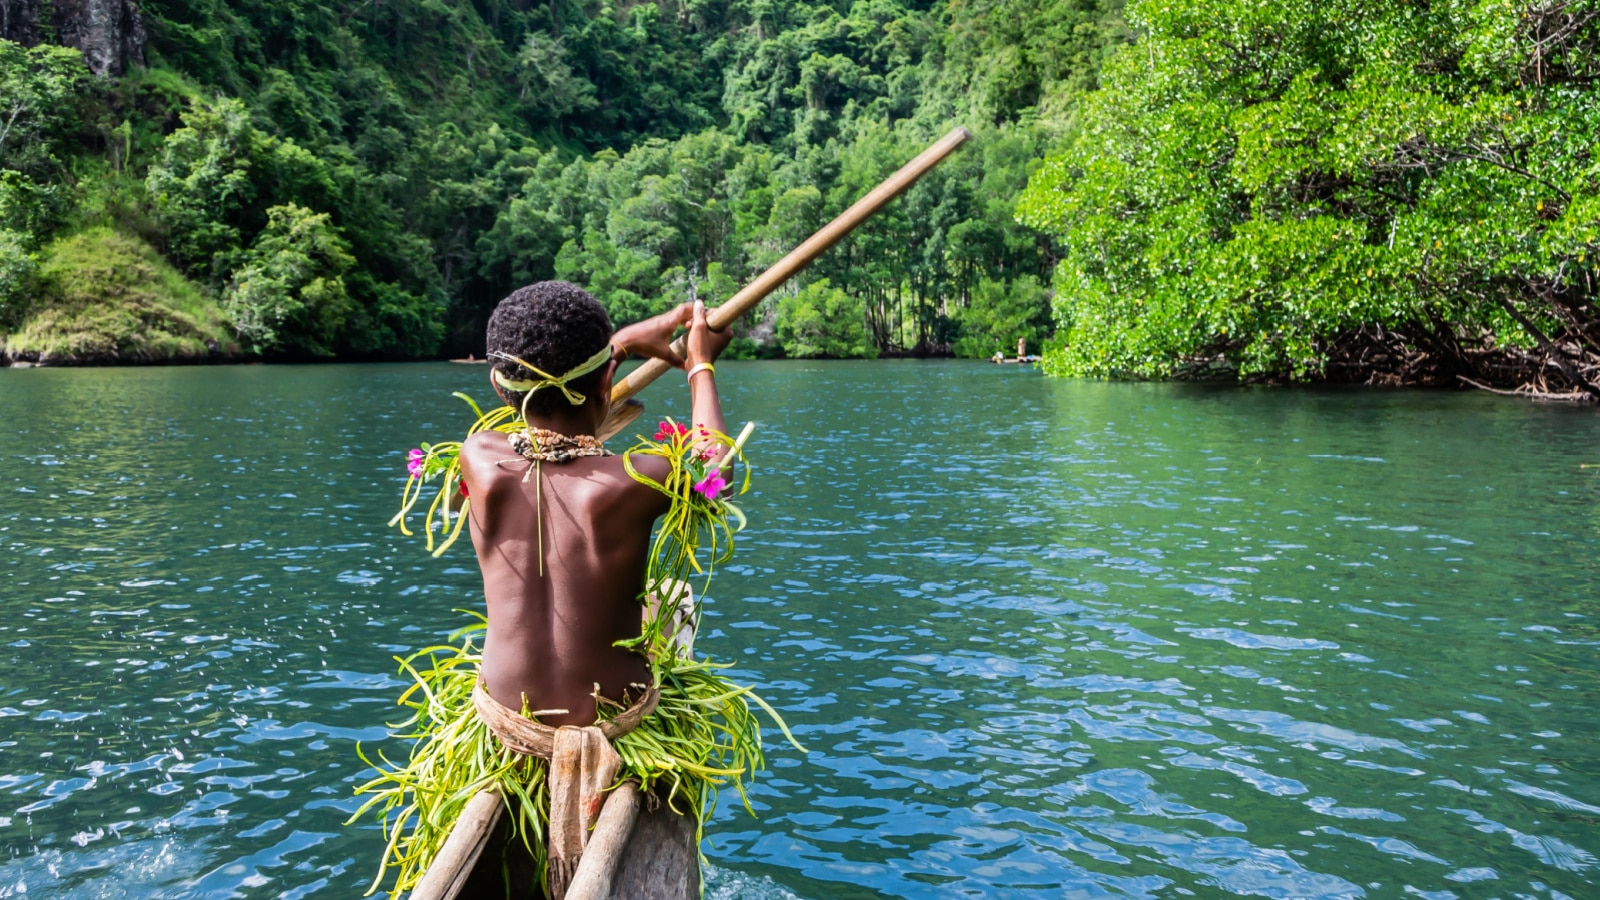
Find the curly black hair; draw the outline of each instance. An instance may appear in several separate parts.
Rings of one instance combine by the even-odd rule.
[[[520,358],[554,376],[560,376],[585,362],[608,344],[612,333],[611,321],[597,300],[584,289],[563,281],[544,281],[517,289],[499,303],[488,320],[487,347],[493,367],[511,379],[520,380],[535,377],[520,365],[495,358],[497,351]],[[530,415],[548,414],[570,403],[561,391],[549,387],[534,393],[525,408]],[[569,382],[569,387],[586,397],[597,387],[605,367]],[[520,408],[525,395],[497,387],[504,399]]]

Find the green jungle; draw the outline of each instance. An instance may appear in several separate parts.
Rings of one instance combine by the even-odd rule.
[[[1051,374],[1119,378],[1184,378],[1466,385],[1544,397],[1600,399],[1600,94],[1600,0],[1423,3],[1118,0],[549,0],[545,3],[419,0],[140,0],[126,3],[114,54],[86,40],[73,0],[0,0],[0,351],[8,361],[54,364],[232,359],[413,359],[480,353],[488,311],[516,285],[556,277],[589,287],[620,326],[695,296],[721,301],[956,123],[973,129],[975,140],[741,323],[736,355],[766,357],[989,356],[1027,339]]]

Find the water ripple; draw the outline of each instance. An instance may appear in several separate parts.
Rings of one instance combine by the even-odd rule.
[[[781,709],[812,752],[802,758],[770,734],[771,768],[750,794],[759,819],[725,796],[710,831],[707,897],[1342,897],[1595,896],[1600,873],[1600,794],[1592,723],[1600,714],[1600,630],[1591,601],[1600,588],[1600,484],[1582,471],[1600,437],[1593,414],[1452,394],[1288,391],[1047,381],[1019,367],[907,362],[728,364],[730,420],[759,419],[751,525],[710,599],[699,648],[728,661]],[[363,769],[354,746],[404,752],[383,739],[403,681],[391,657],[447,634],[482,597],[468,552],[437,562],[387,528],[404,448],[461,430],[457,389],[484,393],[465,366],[237,367],[99,372],[0,370],[0,417],[15,429],[0,468],[0,544],[8,574],[0,647],[9,677],[0,684],[0,897],[350,897],[364,891],[382,843],[372,824],[344,828]]]

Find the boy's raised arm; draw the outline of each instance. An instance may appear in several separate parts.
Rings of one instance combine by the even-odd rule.
[[[684,303],[672,310],[627,326],[617,330],[612,338],[613,347],[623,350],[624,354],[659,359],[676,368],[683,369],[685,363],[671,347],[673,336],[677,328],[689,325],[692,311],[692,304]]]
[[[726,428],[716,387],[714,363],[731,341],[733,330],[714,331],[707,323],[704,302],[697,299],[693,305],[686,343],[686,359],[693,414],[692,426],[697,430],[703,428],[715,433],[726,433]],[[703,450],[714,460],[722,456],[726,448],[720,443],[708,440],[698,442]]]
[[[732,340],[732,329],[712,330],[707,321],[704,301],[697,300],[692,304],[684,304],[668,312],[619,329],[613,337],[613,345],[623,350],[625,354],[660,359],[679,369],[686,369],[692,404],[692,427],[697,430],[703,428],[714,433],[725,433],[726,428],[715,383],[714,363]],[[680,358],[671,346],[673,333],[679,326],[689,326],[685,342],[685,358]],[[719,458],[725,449],[721,443],[705,440],[697,442],[711,459]]]

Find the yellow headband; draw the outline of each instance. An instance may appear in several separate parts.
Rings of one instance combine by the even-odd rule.
[[[587,360],[568,372],[558,377],[551,375],[521,359],[500,351],[495,351],[488,354],[490,358],[514,363],[536,374],[538,379],[514,380],[507,377],[497,368],[493,370],[493,378],[500,387],[513,392],[525,392],[530,396],[542,388],[555,387],[562,391],[572,405],[583,405],[586,397],[568,388],[567,382],[593,372],[609,361],[614,353],[609,343]]]

